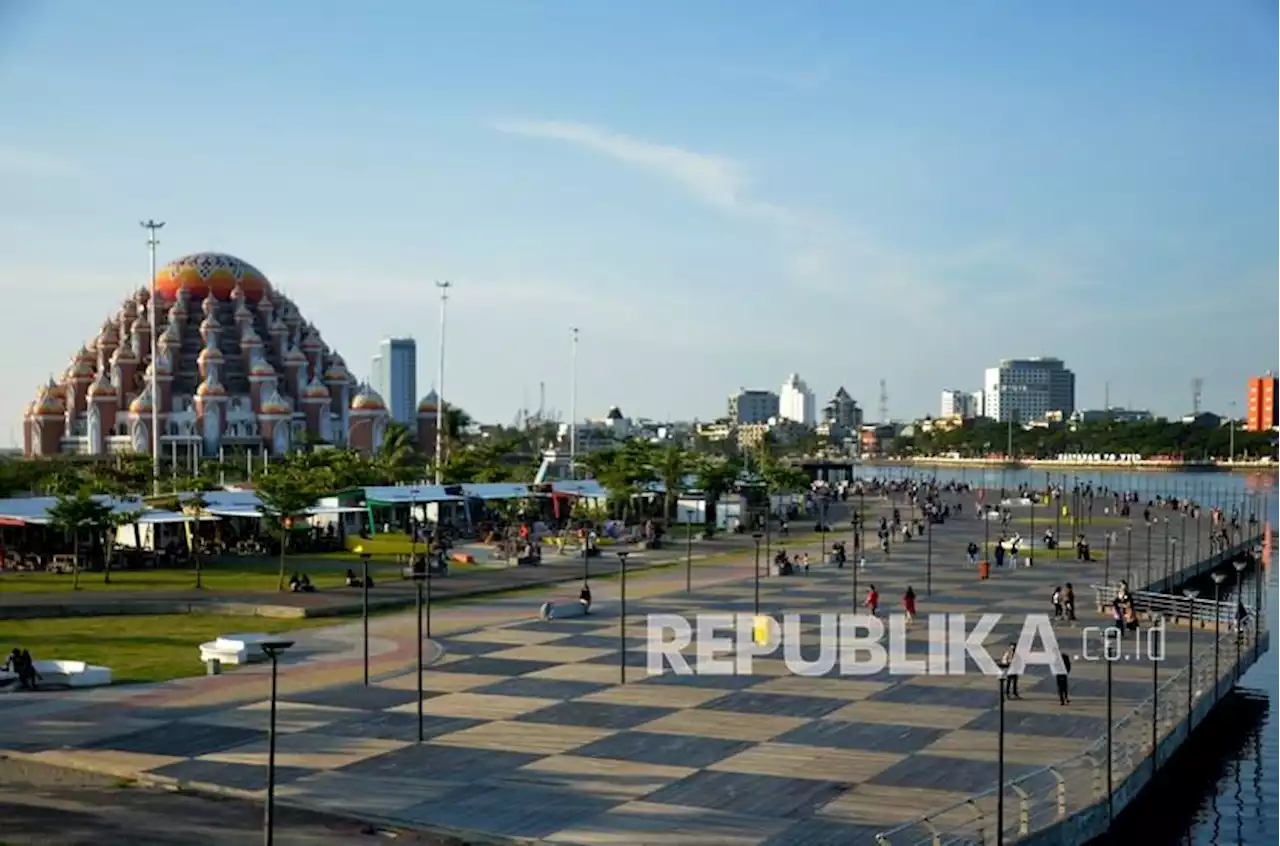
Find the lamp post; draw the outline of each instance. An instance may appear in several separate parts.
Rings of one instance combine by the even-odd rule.
[[[1187,696],[1188,731],[1191,729],[1191,716],[1193,712],[1194,688],[1194,634],[1195,612],[1195,600],[1199,593],[1198,589],[1184,589],[1183,593],[1188,601],[1188,673]]]
[[[1110,586],[1110,562],[1112,543],[1112,533],[1106,533],[1104,540],[1104,586]]]
[[[927,520],[926,534],[927,538],[926,577],[926,596],[931,596],[932,564],[932,528],[933,522],[930,516]]]
[[[821,550],[820,561],[825,562],[826,558],[826,535],[827,517],[828,501],[824,495],[821,504],[820,513],[821,527]]]
[[[1125,577],[1126,583],[1130,583],[1131,577],[1132,551],[1132,522],[1126,525],[1126,562]]]
[[[997,672],[999,712],[998,723],[997,780],[997,807],[996,840],[997,846],[1003,846],[1004,840],[1004,778],[1005,714],[1005,701],[1004,688],[1006,676],[1010,668],[1002,665]]]
[[[1215,705],[1220,698],[1219,694],[1220,688],[1219,682],[1220,650],[1220,623],[1221,619],[1220,598],[1220,588],[1227,578],[1226,574],[1220,571],[1214,571],[1211,576],[1214,583],[1214,615],[1215,619],[1214,634],[1214,699]]]
[[[151,406],[150,416],[153,481],[153,494],[158,496],[160,492],[159,419],[158,368],[156,364],[157,344],[157,308],[155,279],[156,275],[156,247],[160,244],[156,234],[166,223],[149,220],[141,222],[141,226],[149,231],[147,244],[149,249],[150,267],[148,304]]]
[[[445,460],[443,438],[447,420],[445,400],[445,346],[448,291],[452,283],[448,281],[438,281],[434,284],[440,292],[440,324],[438,348],[438,379],[435,443],[435,470],[434,479],[437,486],[443,484],[443,468]]]
[[[627,656],[626,643],[626,581],[628,552],[622,551],[617,553],[620,563],[620,603],[619,640],[620,645],[619,656],[620,684],[626,684],[626,660]]]
[[[363,681],[365,686],[369,686],[369,609],[368,602],[369,580],[369,565],[370,553],[366,552],[362,545],[357,545],[353,551],[360,557],[362,568],[362,644],[363,666]]]
[[[1065,474],[1060,479],[1059,496],[1055,499],[1053,499],[1055,516],[1055,559],[1060,558],[1060,553],[1062,545],[1061,534],[1061,520],[1063,503],[1061,494],[1065,488]]]
[[[1186,543],[1187,521],[1187,512],[1181,511],[1181,527],[1179,544],[1177,548],[1181,550],[1181,558],[1178,564],[1180,574],[1185,573],[1186,569],[1186,561],[1187,547]]]
[[[1030,559],[1034,551],[1036,538],[1035,527],[1035,515],[1037,495],[1035,491],[1033,482],[1029,482],[1027,492],[1030,499],[1030,520],[1029,539],[1027,556]]]
[[[1167,515],[1162,521],[1164,532],[1165,562],[1165,592],[1172,592],[1171,553],[1171,548],[1169,534],[1169,521]]]
[[[576,434],[577,364],[579,333],[578,327],[571,327],[571,384],[569,436],[570,466],[570,479],[576,479],[576,458],[577,450]]]
[[[264,842],[266,846],[272,846],[274,839],[274,813],[277,697],[278,693],[278,658],[282,653],[293,645],[294,641],[280,640],[261,642],[261,648],[271,661],[270,711],[269,715],[267,792],[264,813]]]
[[[755,545],[754,568],[754,615],[758,617],[760,612],[760,546],[761,534],[757,532],[752,535]]]
[[[1148,520],[1146,525],[1147,531],[1147,536],[1146,573],[1144,581],[1144,588],[1149,587],[1152,583],[1151,573],[1152,559],[1152,523]]]
[[[1244,633],[1243,620],[1238,613],[1234,613],[1233,608],[1233,615],[1236,622],[1235,629],[1236,658],[1234,672],[1234,678],[1238,683],[1240,672],[1240,665],[1242,642]],[[1243,572],[1247,566],[1247,561],[1243,559],[1238,559],[1233,562],[1233,567],[1236,572],[1236,584],[1235,595],[1237,602],[1235,608],[1243,606],[1242,581]]]
[[[428,579],[427,567],[419,571],[415,563],[412,570],[412,574],[415,582],[416,604],[417,646],[417,671],[416,675],[417,689],[417,717],[418,743],[424,742],[424,705],[423,652],[424,646],[423,617],[423,585]]]
[[[686,534],[686,592],[691,594],[692,586],[692,531],[693,519],[695,512],[691,509],[687,511]]]
[[[1113,799],[1113,760],[1114,756],[1113,745],[1113,685],[1112,656],[1104,643],[1104,658],[1106,662],[1106,782],[1108,815],[1109,825],[1114,818]]]

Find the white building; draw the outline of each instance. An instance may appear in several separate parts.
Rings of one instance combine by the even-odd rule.
[[[772,392],[760,390],[749,390],[740,388],[738,392],[728,397],[728,418],[731,424],[738,425],[765,423],[779,415],[779,395]]]
[[[779,417],[806,426],[813,426],[817,421],[815,396],[798,374],[792,373],[784,383],[779,395]]]
[[[968,392],[960,390],[950,389],[942,391],[939,418],[957,417],[967,420],[981,416],[981,392]]]
[[[986,417],[1002,422],[1014,421],[1024,423],[1043,420],[1049,412],[1057,412],[1069,417],[1075,410],[1075,376],[1059,358],[1035,357],[1027,359],[1002,359],[998,365],[985,371],[984,388],[984,411]]]

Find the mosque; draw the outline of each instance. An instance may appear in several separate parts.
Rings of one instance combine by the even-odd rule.
[[[183,462],[238,453],[280,455],[305,442],[325,442],[370,453],[380,449],[390,418],[385,402],[369,385],[356,382],[338,352],[330,350],[293,301],[274,290],[264,275],[253,266],[230,255],[208,252],[178,258],[159,270],[154,281],[154,301],[146,287],[131,295],[74,356],[63,374],[40,388],[23,415],[25,455],[152,453],[152,424],[156,420],[160,454]],[[416,436],[425,451],[432,451],[439,411],[433,394],[419,404]],[[157,337],[153,361],[150,331],[153,307]]]

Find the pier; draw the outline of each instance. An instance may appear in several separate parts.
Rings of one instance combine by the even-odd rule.
[[[1203,597],[1181,597],[1181,586],[1219,573],[1223,598],[1263,573],[1233,565],[1262,542],[1259,535],[1236,538],[1230,549],[1198,559],[1184,549],[1209,549],[1206,520],[1171,526],[1162,519],[1148,546],[1140,506],[1131,520],[1096,514],[1078,525],[1096,559],[1077,561],[1070,546],[1043,550],[1038,535],[1058,518],[1067,537],[1072,521],[1015,503],[1010,529],[1022,535],[1033,565],[995,569],[986,580],[965,559],[968,542],[991,545],[1001,527],[975,518],[969,494],[944,494],[959,514],[882,557],[871,530],[865,568],[817,565],[824,545],[840,539],[853,549],[847,503],[828,514],[835,527],[825,538],[768,538],[771,550],[807,551],[815,564],[808,575],[769,577],[768,554],[740,551],[695,566],[690,591],[682,568],[632,576],[625,607],[620,579],[593,580],[597,614],[562,620],[536,619],[541,602],[576,594],[577,585],[441,608],[435,616],[433,658],[423,674],[422,743],[411,622],[387,620],[377,636],[387,642],[368,686],[361,684],[358,663],[282,666],[276,796],[281,803],[400,825],[479,833],[488,842],[702,844],[798,846],[814,844],[1083,843],[1104,832],[1271,641],[1266,610],[1259,601],[1236,632],[1234,615]],[[792,675],[779,652],[756,658],[749,674],[649,676],[645,635],[648,614],[825,614],[856,611],[869,585],[876,584],[884,608],[895,611],[908,584],[919,596],[919,613],[1005,614],[987,646],[996,658],[1025,615],[1049,613],[1053,588],[1073,583],[1080,621],[1053,627],[1062,651],[1076,653],[1070,677],[1071,704],[1061,705],[1046,671],[1030,669],[1020,679],[1021,699],[1002,700],[997,678],[972,671],[963,675]],[[0,706],[8,725],[0,750],[50,763],[101,769],[126,778],[252,798],[263,797],[266,752],[264,679],[250,670],[93,697],[22,696]],[[1158,658],[1127,641],[1112,661],[1102,656],[1094,592],[1128,575],[1134,588],[1187,608],[1183,618],[1163,614],[1166,646]],[[907,503],[867,496],[871,524],[897,506],[905,520],[913,515]],[[929,654],[930,627],[917,624],[907,635],[908,656]],[[812,661],[819,629],[817,619],[801,628],[799,649]]]

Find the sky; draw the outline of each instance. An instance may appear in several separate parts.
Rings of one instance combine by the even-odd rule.
[[[1080,407],[1120,404],[1178,416],[1191,406],[1191,378],[1203,378],[1206,407],[1243,412],[1246,378],[1278,366],[1277,7],[1263,0],[1040,3],[680,2],[339,2],[0,0],[0,292],[7,307],[0,378],[0,436],[18,439],[22,406],[149,274],[143,218],[164,220],[158,261],[210,249],[248,260],[288,294],[362,378],[382,336],[415,336],[421,394],[436,381],[440,309],[434,281],[449,280],[445,396],[483,421],[509,423],[545,389],[547,405],[567,415],[571,400],[571,327],[578,327],[577,411],[599,417],[613,404],[632,416],[714,419],[737,387],[775,389],[797,371],[823,401],[843,385],[874,417],[882,378],[893,418],[936,414],[942,388],[979,389],[984,368],[1007,356],[1058,355],[1076,372]]]

